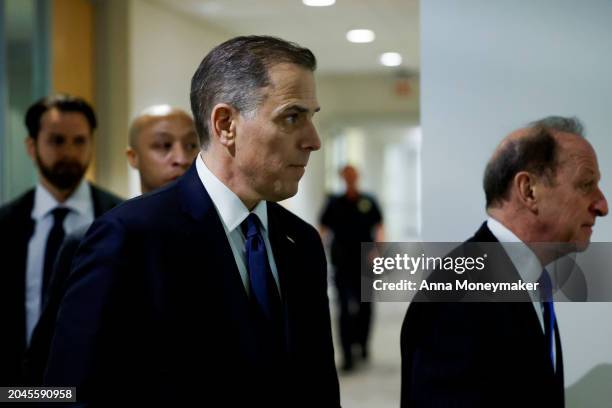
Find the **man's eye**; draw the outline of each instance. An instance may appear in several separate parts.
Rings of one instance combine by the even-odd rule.
[[[171,149],[172,144],[168,142],[156,142],[158,143],[153,143],[152,146],[154,150],[161,150],[166,151]]]
[[[592,180],[591,182],[587,182],[582,184],[582,189],[586,191],[591,191],[593,188],[595,184]]]
[[[285,120],[287,124],[295,124],[297,121],[299,117],[300,116],[296,113],[297,114],[292,114],[285,117]]]
[[[167,150],[171,149],[172,145],[172,143],[168,142],[162,142],[158,144],[158,145],[160,149]]]

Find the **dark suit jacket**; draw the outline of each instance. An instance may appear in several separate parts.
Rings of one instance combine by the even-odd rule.
[[[403,324],[401,338],[402,370],[402,385],[401,404],[402,408],[415,407],[564,407],[564,401],[562,353],[558,327],[555,327],[556,341],[557,370],[553,371],[545,347],[545,338],[531,302],[445,302],[430,303],[412,302],[409,307]],[[468,242],[498,242],[485,223]],[[503,267],[512,270],[518,280],[518,273],[504,251]]]
[[[339,407],[339,392],[332,345],[327,289],[325,253],[316,230],[277,204],[268,202],[269,235],[279,274],[285,319],[286,348],[281,359],[270,351],[255,319],[220,219],[193,166],[181,179],[151,194],[128,201],[99,219],[91,227],[77,252],[67,291],[60,309],[45,378],[48,385],[76,385],[79,400],[104,406],[119,400],[148,404],[177,405],[191,401],[222,401],[222,406],[294,406]]]
[[[66,284],[71,271],[73,261],[77,250],[89,226],[88,225],[73,232],[66,237],[59,250],[55,261],[53,274],[50,279],[45,302],[41,315],[33,331],[29,346],[26,351],[24,361],[24,367],[25,383],[34,386],[42,386],[44,372],[48,358],[52,339],[54,334],[57,314],[66,290]]]
[[[0,272],[0,322],[2,322],[2,336],[0,336],[0,385],[19,385],[22,381],[21,364],[26,345],[25,304],[25,282],[27,251],[29,242],[34,230],[34,222],[31,218],[31,213],[34,203],[34,188],[0,208],[0,247],[2,251],[2,268]],[[119,203],[121,199],[91,184],[91,193],[95,217],[99,216]]]

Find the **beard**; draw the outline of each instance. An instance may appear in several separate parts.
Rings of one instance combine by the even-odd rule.
[[[87,166],[84,166],[78,162],[73,160],[62,160],[57,162],[50,166],[45,165],[41,159],[37,150],[36,155],[36,161],[43,176],[54,186],[60,190],[70,190],[76,188],[82,179],[86,171]]]

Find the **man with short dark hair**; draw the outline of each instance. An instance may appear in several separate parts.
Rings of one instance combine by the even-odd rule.
[[[194,161],[199,150],[199,144],[192,117],[183,110],[166,105],[153,105],[140,112],[131,123],[129,131],[128,146],[126,153],[130,165],[139,171],[142,193],[149,193],[177,179],[184,174]],[[87,230],[88,225],[76,230],[66,237],[58,253],[51,279],[48,285],[48,291],[42,314],[33,332],[28,350],[25,357],[24,368],[27,383],[33,385],[41,385],[55,328],[55,323],[76,250]]]
[[[582,135],[582,126],[576,118],[546,117],[508,135],[499,145],[486,167],[484,179],[488,219],[467,243],[499,243],[501,254],[494,266],[480,272],[482,278],[496,270],[508,270],[514,279],[539,283],[538,296],[526,292],[523,302],[411,303],[402,327],[402,407],[452,406],[457,407],[508,407],[531,406],[564,407],[564,396],[562,348],[552,298],[552,286],[547,266],[568,251],[582,251],[588,246],[596,218],[608,215],[607,201],[598,186],[600,175],[595,151]]]
[[[93,219],[120,202],[119,198],[85,181],[84,176],[93,156],[93,134],[97,124],[93,109],[83,99],[65,95],[56,95],[39,100],[28,109],[25,119],[28,135],[25,141],[28,153],[38,169],[38,182],[35,188],[0,208],[0,247],[3,251],[3,265],[0,277],[0,298],[3,327],[0,351],[0,385],[16,385],[22,381],[21,360],[41,311],[56,254],[65,235],[82,226],[91,223]]]
[[[258,406],[273,407],[302,406],[339,407],[339,391],[333,356],[324,251],[316,230],[274,202],[295,195],[310,154],[320,148],[320,141],[311,119],[318,110],[313,72],[317,63],[311,51],[283,40],[264,36],[236,37],[214,48],[203,60],[193,76],[191,91],[192,110],[203,149],[188,172],[175,183],[123,205],[93,224],[77,253],[72,274],[60,312],[46,374],[48,385],[77,385],[79,399],[85,402],[109,403],[119,400],[144,404],[181,405],[196,398],[220,406]]]

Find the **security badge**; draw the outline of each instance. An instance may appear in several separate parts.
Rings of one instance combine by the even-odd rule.
[[[370,200],[366,198],[361,198],[358,203],[357,205],[358,209],[361,213],[368,213],[372,207],[372,204]]]

